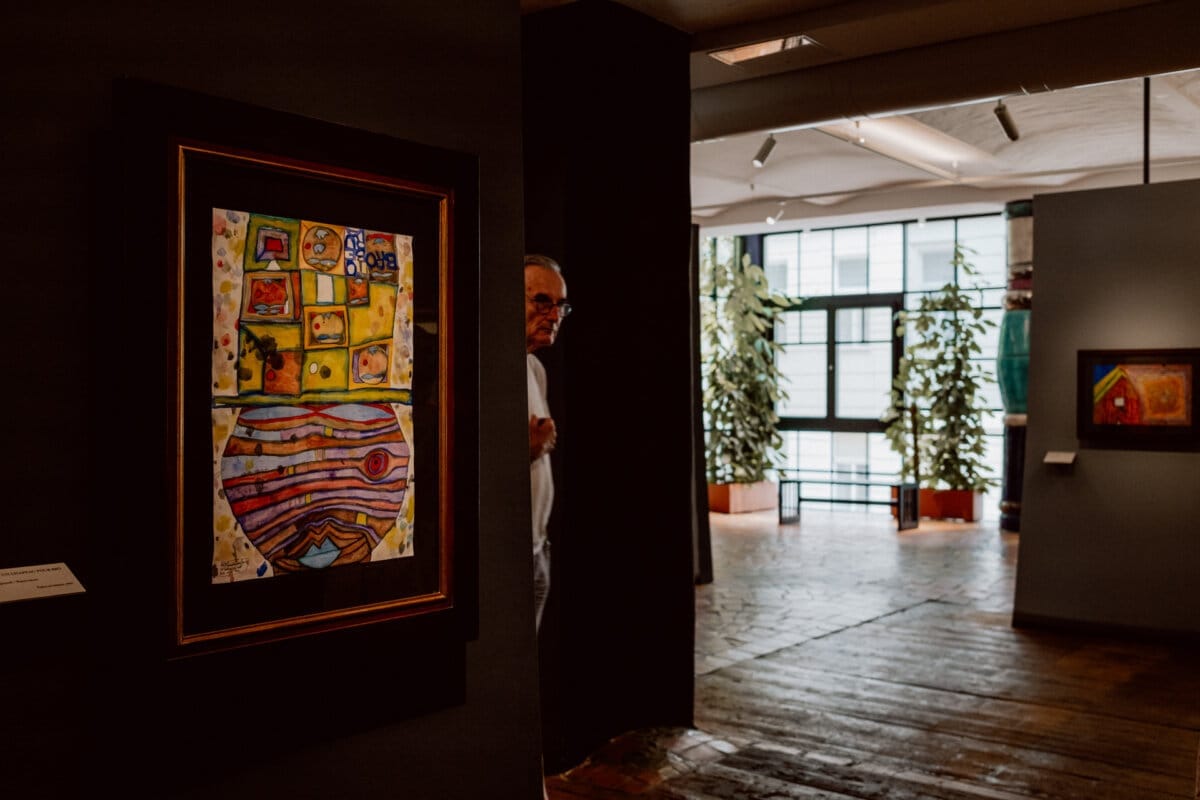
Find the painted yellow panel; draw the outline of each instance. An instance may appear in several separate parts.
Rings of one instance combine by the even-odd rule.
[[[260,393],[263,389],[264,363],[259,350],[254,344],[252,339],[248,338],[244,329],[240,338],[240,357],[238,361],[238,394],[251,393]]]
[[[306,352],[302,375],[302,390],[306,392],[340,390],[347,388],[348,354],[345,349],[329,349]]]
[[[364,306],[351,306],[350,311],[350,345],[356,345],[392,337],[393,332],[396,306],[396,286],[371,282],[369,292],[369,303]]]
[[[302,348],[303,342],[302,329],[300,324],[266,324],[244,323],[242,327],[244,338],[247,332],[260,341],[274,340],[276,351],[293,350]]]
[[[344,276],[336,275],[326,275],[310,270],[303,270],[301,274],[301,296],[302,304],[306,306],[331,304],[338,305],[346,304],[348,296],[347,280]],[[321,297],[322,293],[319,288],[319,281],[325,281],[331,288],[329,297]]]

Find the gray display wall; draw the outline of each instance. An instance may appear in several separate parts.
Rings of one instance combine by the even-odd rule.
[[[1189,181],[1037,196],[1034,200],[1036,293],[1031,335],[1029,421],[1014,621],[1017,625],[1045,623],[1194,635],[1200,632],[1200,453],[1081,448],[1075,434],[1076,354],[1081,349],[1200,348],[1200,182]],[[1058,466],[1042,463],[1047,451],[1077,452],[1073,466]]]

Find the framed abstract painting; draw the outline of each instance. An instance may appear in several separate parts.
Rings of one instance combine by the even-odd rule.
[[[168,380],[171,504],[168,536],[169,646],[174,657],[417,617],[470,635],[475,617],[475,449],[477,301],[477,166],[474,157],[218,100],[171,97],[194,112],[160,126],[154,145],[167,161]],[[241,121],[233,136],[204,119]]]
[[[1200,370],[1200,349],[1126,349],[1122,350],[1080,350],[1077,356],[1077,436],[1085,446],[1130,449],[1191,449],[1200,444],[1200,421],[1196,380]]]

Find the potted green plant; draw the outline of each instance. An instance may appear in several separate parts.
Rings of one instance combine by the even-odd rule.
[[[997,482],[988,473],[985,457],[986,434],[983,424],[985,412],[981,397],[984,386],[994,381],[977,358],[982,352],[980,340],[995,323],[984,317],[971,282],[979,274],[967,257],[968,249],[956,244],[951,261],[958,279],[921,298],[915,309],[899,312],[897,334],[908,338],[893,386],[891,405],[883,417],[890,446],[902,457],[902,479],[919,484],[919,514],[924,517],[975,520],[981,517],[983,491]]]
[[[772,337],[776,317],[791,302],[785,296],[771,291],[764,270],[746,255],[739,260],[732,256],[721,262],[713,248],[705,250],[702,281],[701,343],[703,378],[703,402],[707,432],[706,467],[710,510],[729,513],[774,508],[778,492],[767,474],[780,463],[782,439],[777,427],[776,403],[788,397],[780,385],[785,379],[776,362],[780,347]]]

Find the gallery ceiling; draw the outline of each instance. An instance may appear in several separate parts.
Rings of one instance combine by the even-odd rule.
[[[1200,4],[1190,0],[630,0],[620,2],[689,34],[691,43],[693,220],[705,228],[735,232],[762,231],[770,215],[782,230],[905,210],[906,217],[989,210],[1006,201],[1044,192],[1143,182],[1148,137],[1150,181],[1200,177],[1200,53],[1192,35],[1200,28]],[[714,51],[791,37],[792,48],[731,66],[711,56]],[[769,132],[776,142],[761,169],[750,162]],[[1019,138],[1006,137],[995,110],[1002,101]],[[521,0],[526,13],[564,4],[564,0]]]

